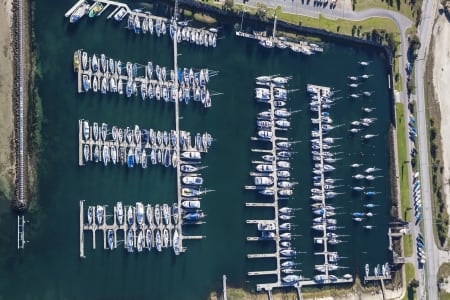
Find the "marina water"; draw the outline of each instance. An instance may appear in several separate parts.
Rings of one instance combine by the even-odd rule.
[[[39,83],[39,92],[43,100],[43,149],[39,163],[38,208],[27,216],[26,239],[30,241],[21,253],[16,250],[16,216],[3,204],[0,221],[4,232],[1,239],[0,297],[7,299],[132,299],[144,296],[151,299],[205,299],[210,292],[221,288],[221,274],[227,274],[229,286],[254,288],[254,283],[275,280],[270,277],[248,278],[245,272],[275,268],[272,260],[247,260],[246,254],[273,251],[273,243],[246,242],[246,236],[257,236],[255,225],[245,225],[245,219],[271,218],[273,211],[269,209],[245,207],[245,202],[269,201],[242,187],[253,182],[249,172],[254,170],[251,161],[259,157],[249,149],[259,146],[249,138],[256,135],[256,114],[267,107],[254,101],[254,78],[259,75],[280,74],[292,77],[288,88],[300,90],[289,95],[288,108],[301,111],[293,116],[289,138],[303,141],[294,145],[293,180],[299,182],[288,206],[301,208],[292,222],[298,225],[292,233],[298,235],[293,242],[298,251],[307,252],[296,256],[304,277],[312,278],[314,265],[322,262],[314,254],[313,236],[310,194],[313,164],[310,152],[311,117],[306,90],[307,83],[329,86],[339,91],[335,97],[343,97],[330,111],[335,124],[345,125],[332,131],[330,136],[343,138],[333,151],[342,153],[331,177],[343,179],[336,191],[345,193],[328,202],[338,207],[338,234],[347,234],[346,242],[335,247],[343,259],[339,264],[348,268],[337,273],[363,274],[364,263],[377,264],[386,262],[388,257],[387,225],[390,205],[389,152],[388,134],[391,112],[387,90],[387,71],[381,54],[375,50],[326,42],[324,53],[307,57],[284,50],[262,48],[254,41],[236,38],[232,29],[234,24],[224,24],[216,49],[183,44],[179,48],[179,63],[181,67],[207,68],[221,72],[210,81],[210,89],[224,94],[213,98],[212,108],[205,110],[199,103],[181,104],[181,128],[195,133],[209,131],[216,140],[202,161],[209,167],[202,171],[206,187],[216,191],[203,197],[202,204],[207,223],[196,227],[183,227],[186,233],[207,236],[204,240],[186,241],[187,251],[176,258],[170,250],[127,254],[120,244],[114,251],[103,250],[102,237],[98,232],[96,250],[92,250],[92,236],[88,231],[85,235],[85,259],[79,259],[79,199],[86,199],[85,205],[107,204],[110,213],[117,200],[129,205],[139,201],[147,204],[176,202],[176,171],[159,166],[150,166],[146,170],[90,163],[83,167],[78,167],[78,118],[124,127],[139,124],[141,128],[174,129],[174,110],[172,104],[151,100],[144,103],[140,97],[127,99],[122,95],[78,94],[72,64],[73,51],[82,48],[91,53],[105,53],[106,57],[145,64],[149,59],[160,66],[173,67],[170,36],[161,37],[138,35],[124,29],[125,21],[119,24],[105,18],[111,10],[95,20],[84,18],[72,26],[64,17],[64,13],[74,2],[42,0],[36,3],[36,35],[42,79]],[[376,204],[373,218],[362,223],[354,223],[350,214],[356,211],[364,212],[363,204],[370,202],[351,190],[351,186],[367,184],[354,182],[351,177],[354,173],[348,165],[363,162],[363,169],[374,166],[382,170],[373,175],[382,176],[370,183],[379,194],[369,201]],[[377,121],[363,133],[380,134],[365,144],[361,142],[361,133],[350,139],[348,132],[350,121],[359,120],[364,116],[376,117]],[[349,100],[348,77],[365,74],[374,74],[355,90],[374,91],[372,97]],[[154,13],[162,14],[169,11],[163,5],[154,4]],[[362,68],[356,61],[371,61],[370,67]],[[363,107],[377,107],[372,113],[364,115]],[[376,225],[372,231],[365,230],[362,225]]]

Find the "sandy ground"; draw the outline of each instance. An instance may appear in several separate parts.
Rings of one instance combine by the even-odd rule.
[[[439,103],[441,116],[441,134],[442,138],[443,162],[444,169],[443,174],[444,178],[444,182],[448,182],[450,178],[450,139],[448,138],[450,135],[450,109],[450,45],[450,24],[444,15],[440,15],[433,32],[435,42],[434,49],[433,83],[435,88],[435,97]],[[450,214],[450,184],[444,184],[444,191],[447,203],[447,208]]]
[[[13,141],[14,133],[14,121],[12,96],[13,88],[13,61],[11,43],[11,32],[12,14],[11,10],[12,4],[12,0],[3,0],[0,7],[0,96],[0,118],[1,122],[0,129],[0,199],[5,197],[9,200],[13,199],[14,195],[14,191],[13,186],[15,173],[14,164],[14,145]]]

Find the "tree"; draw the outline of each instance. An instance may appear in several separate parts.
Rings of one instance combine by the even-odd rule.
[[[388,48],[390,49],[394,57],[400,42],[395,40],[394,34],[391,32],[392,33],[388,33],[385,35],[385,39],[387,43]]]
[[[419,285],[418,279],[417,281],[414,277],[414,279],[412,279],[409,285],[411,288],[417,288]]]
[[[233,8],[234,4],[234,0],[225,0],[224,7],[225,10],[231,10]]]

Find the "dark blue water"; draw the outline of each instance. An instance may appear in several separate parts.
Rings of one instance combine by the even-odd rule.
[[[171,105],[109,95],[78,94],[72,64],[73,51],[81,48],[125,61],[145,63],[149,60],[168,67],[173,66],[170,37],[136,36],[111,20],[106,21],[107,12],[95,20],[84,19],[72,26],[62,15],[74,2],[42,0],[37,3],[36,20],[37,49],[42,75],[39,87],[44,113],[43,136],[44,144],[39,166],[38,199],[27,218],[32,222],[25,233],[29,242],[23,252],[16,252],[16,216],[4,207],[0,219],[4,233],[1,238],[0,296],[6,299],[134,299],[142,296],[153,299],[205,299],[210,292],[221,287],[221,274],[227,274],[229,286],[253,288],[255,282],[272,281],[271,277],[254,279],[248,278],[245,272],[270,268],[274,261],[249,261],[245,254],[273,251],[273,244],[246,243],[246,235],[256,236],[256,227],[245,224],[245,219],[259,219],[272,216],[273,212],[267,209],[245,208],[245,202],[268,201],[251,191],[245,191],[243,187],[253,182],[248,172],[253,171],[251,161],[259,156],[249,150],[259,145],[249,139],[256,134],[255,116],[264,107],[253,100],[254,77],[265,74],[280,74],[292,76],[288,89],[300,89],[290,95],[289,105],[292,110],[303,110],[292,118],[293,125],[287,136],[304,142],[294,145],[293,178],[299,182],[289,206],[304,208],[296,214],[295,247],[307,253],[296,256],[305,277],[313,277],[313,264],[322,263],[315,255],[311,228],[313,216],[309,207],[312,165],[309,142],[311,126],[306,84],[311,83],[328,86],[340,91],[335,95],[342,98],[330,111],[335,124],[345,124],[332,132],[331,136],[343,138],[335,150],[343,153],[332,177],[344,179],[337,191],[346,193],[329,202],[339,206],[338,225],[346,227],[336,233],[351,235],[335,249],[346,258],[340,264],[349,268],[337,274],[362,272],[365,263],[384,263],[387,259],[387,224],[390,204],[389,157],[388,133],[390,117],[385,65],[382,56],[375,50],[327,42],[323,54],[307,57],[286,51],[262,49],[253,41],[235,38],[231,24],[225,24],[216,50],[187,45],[180,46],[179,66],[206,67],[221,73],[210,81],[210,89],[224,94],[213,98],[213,107],[207,111],[197,105],[182,106],[180,128],[194,132],[210,131],[216,141],[202,162],[209,167],[202,172],[207,187],[216,190],[204,196],[202,206],[207,216],[205,224],[197,228],[185,228],[186,233],[205,235],[206,239],[199,241],[186,241],[187,252],[175,258],[171,250],[130,255],[120,248],[109,253],[101,249],[102,234],[97,235],[97,250],[92,250],[92,237],[86,233],[85,250],[86,259],[79,259],[79,199],[86,199],[85,205],[108,204],[111,208],[117,200],[129,205],[139,201],[146,203],[172,203],[176,200],[174,170],[157,167],[145,170],[96,165],[78,166],[78,118],[124,127],[139,124],[141,128],[174,129],[174,112]],[[375,175],[385,176],[372,182],[373,190],[380,192],[371,202],[379,204],[372,219],[362,224],[376,225],[369,233],[351,220],[350,212],[363,211],[363,204],[368,202],[350,191],[352,171],[347,165],[356,162],[383,169]],[[349,122],[363,117],[362,106],[377,108],[370,116],[378,119],[365,133],[375,133],[380,135],[366,144],[361,143],[360,134],[353,138],[348,135]],[[368,99],[349,100],[348,75],[374,74],[357,89],[376,92]],[[371,60],[371,64],[365,71],[357,64],[358,60]]]

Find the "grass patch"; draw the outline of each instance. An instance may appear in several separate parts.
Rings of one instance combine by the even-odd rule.
[[[437,276],[438,284],[447,283],[448,283],[448,278],[450,275],[450,263],[443,263],[439,268]],[[448,293],[445,291],[441,289],[440,288],[439,295],[439,299],[448,299],[450,300],[450,293]]]
[[[404,105],[401,103],[396,103],[396,113],[397,135],[398,161],[399,166],[400,186],[401,208],[401,215],[404,220],[409,222],[411,213],[410,206],[409,192],[408,169],[408,160],[406,148],[406,133],[404,111]]]
[[[192,11],[184,9],[183,8],[183,13],[185,17],[191,17],[193,15]]]
[[[404,255],[405,257],[409,257],[412,256],[413,250],[413,246],[412,235],[410,234],[406,234],[403,239],[404,247]]]
[[[209,24],[213,24],[217,22],[218,21],[214,18],[208,15],[201,13],[195,13],[193,16],[194,20],[198,22]]]
[[[441,114],[438,99],[435,99],[435,88],[432,81],[433,76],[434,58],[433,53],[435,45],[433,36],[430,45],[429,55],[426,62],[426,68],[424,77],[425,87],[426,108],[427,120],[427,127],[429,135],[430,170],[432,193],[431,201],[432,205],[434,230],[435,236],[439,241],[438,245],[442,247],[447,246],[447,242],[449,221],[449,216],[447,210],[447,204],[444,197],[443,186],[448,183],[443,176],[443,172],[444,168],[442,163],[443,159],[442,146],[441,141],[443,137],[441,135]]]
[[[411,263],[407,263],[403,266],[405,267],[406,281],[407,288],[407,292],[403,298],[402,300],[411,300],[416,299],[416,297],[415,288],[411,287],[410,285],[411,281],[415,279],[415,274],[414,265]]]
[[[394,1],[390,0],[384,1],[386,0],[356,0],[355,10],[358,11],[366,10],[372,8],[381,8],[398,12],[404,15],[412,20],[416,17],[418,9],[422,7],[422,0],[417,0],[414,5],[410,5],[411,1],[400,0]]]

